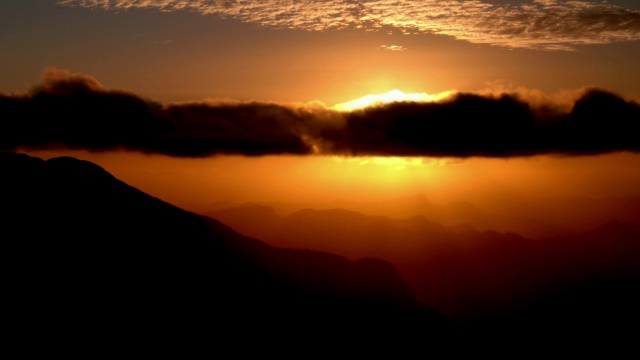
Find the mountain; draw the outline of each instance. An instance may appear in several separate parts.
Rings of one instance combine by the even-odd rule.
[[[228,202],[216,202],[196,212],[219,219],[232,209],[244,211],[254,207],[262,207],[274,209],[278,215],[287,216],[299,211],[308,209],[319,210],[330,210],[339,209],[352,211],[371,216],[383,216],[397,219],[421,216],[431,221],[448,227],[470,225],[479,230],[492,230],[502,232],[513,232],[532,239],[552,238],[562,234],[588,231],[612,219],[628,222],[640,222],[640,195],[612,196],[608,197],[566,196],[543,194],[528,195],[498,186],[487,186],[465,201],[454,201],[446,203],[434,203],[423,194],[400,197],[376,201],[335,201],[324,203],[286,203],[282,202],[233,204]]]
[[[472,226],[460,225],[448,228],[421,215],[400,219],[383,216],[373,216],[354,211],[342,209],[334,209],[318,210],[309,208],[296,211],[285,216],[272,207],[264,205],[247,203],[243,205],[206,212],[207,216],[217,219],[244,234],[262,239],[280,246],[300,247],[301,244],[310,248],[322,248],[328,251],[332,247],[336,253],[358,258],[362,255],[352,255],[351,248],[370,249],[374,254],[385,249],[374,250],[373,244],[378,243],[382,245],[389,242],[389,236],[401,237],[404,244],[412,239],[421,240],[425,234],[449,230],[464,231],[474,231]],[[400,242],[393,246],[403,246]]]
[[[3,260],[7,274],[5,286],[5,327],[10,328],[13,342],[73,352],[88,347],[94,350],[115,351],[128,346],[163,351],[197,348],[215,352],[240,338],[242,343],[274,346],[283,341],[329,350],[343,345],[373,351],[388,346],[403,348],[433,342],[434,346],[457,333],[455,324],[415,300],[415,296],[389,263],[371,257],[353,261],[327,252],[278,248],[239,234],[216,220],[185,211],[146,194],[120,181],[95,164],[66,157],[44,160],[14,153],[0,153],[0,187]]]
[[[640,224],[633,222],[611,221],[587,231],[538,240],[529,239],[514,233],[476,230],[469,226],[447,227],[419,216],[403,219],[367,215],[344,209],[317,210],[307,209],[284,216],[264,205],[247,205],[215,211],[210,215],[245,233],[251,233],[273,245],[330,251],[355,259],[366,255],[390,261],[415,292],[420,301],[473,329],[502,338],[518,333],[531,336],[533,329],[543,328],[545,333],[560,336],[562,332],[579,334],[586,337],[603,339],[611,334],[624,335],[622,330],[611,330],[620,324],[640,321],[639,299],[635,291],[640,284]]]
[[[0,153],[0,222],[4,270],[3,295],[6,341],[26,355],[39,351],[80,355],[134,353],[183,355],[194,351],[209,355],[254,353],[296,356],[348,354],[364,356],[391,352],[397,357],[416,355],[501,353],[507,344],[531,351],[548,351],[558,346],[574,354],[605,346],[608,351],[624,350],[635,355],[640,317],[638,288],[640,276],[640,224],[613,220],[589,231],[536,241],[511,233],[480,231],[468,226],[446,227],[421,216],[397,219],[342,210],[303,210],[285,217],[266,207],[249,209],[264,226],[295,235],[295,246],[277,247],[240,234],[216,220],[179,209],[117,180],[103,169],[91,163],[70,158],[40,159],[18,154]],[[322,238],[347,252],[336,255],[320,247]],[[430,309],[434,308],[463,314],[455,322]],[[431,307],[420,304],[408,284],[416,290],[417,297]]]
[[[281,214],[288,215],[305,209],[325,210],[341,209],[373,216],[382,216],[394,218],[408,218],[416,216],[422,216],[435,222],[450,226],[467,223],[471,223],[482,228],[490,228],[492,219],[488,218],[485,213],[470,203],[459,201],[442,204],[436,204],[432,202],[423,194],[412,196],[407,196],[377,201],[361,201],[337,200],[325,203],[291,203],[287,202],[263,203],[248,203],[225,206],[221,203],[213,203],[206,209],[200,212],[205,215],[212,216],[222,210],[227,210],[233,208],[239,208],[263,206],[275,209]]]
[[[553,277],[540,264],[548,263],[541,251],[532,240],[513,234],[490,231],[478,231],[470,226],[447,227],[427,219],[422,215],[401,219],[370,215],[343,209],[317,210],[305,209],[286,216],[278,215],[274,209],[261,205],[246,205],[208,213],[213,217],[242,233],[258,237],[273,245],[300,248],[309,248],[341,254],[350,258],[371,257],[381,258],[391,262],[417,294],[419,300],[455,318],[462,318],[491,309],[501,309],[529,295],[533,286],[541,287]]]

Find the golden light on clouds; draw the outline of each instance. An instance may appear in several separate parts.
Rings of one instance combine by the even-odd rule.
[[[446,98],[456,93],[456,90],[450,90],[431,95],[427,93],[405,93],[397,89],[395,89],[383,94],[370,94],[354,100],[334,105],[333,109],[340,111],[351,111],[371,106],[395,102],[435,102]]]
[[[353,29],[363,29],[367,31],[396,31],[406,34],[440,34],[471,42],[514,48],[522,48],[546,50],[573,50],[576,46],[584,44],[605,44],[640,39],[640,12],[599,0],[588,1],[584,0],[565,1],[551,0],[516,1],[493,4],[478,0],[453,0],[444,2],[436,0],[399,1],[383,0],[333,0],[325,1],[305,0],[295,1],[249,0],[227,1],[171,0],[154,1],[144,0],[58,0],[60,5],[102,9],[116,11],[146,8],[167,12],[185,10],[232,19],[278,29],[298,29],[310,31]]]
[[[357,165],[361,167],[375,168],[389,172],[408,172],[414,170],[424,169],[427,167],[439,167],[447,165],[450,160],[443,158],[409,157],[400,157],[394,156],[392,157],[376,156],[346,157],[338,156],[333,157],[334,163]]]
[[[399,52],[406,51],[407,49],[406,47],[399,45],[379,45],[380,49],[387,51],[395,51]]]

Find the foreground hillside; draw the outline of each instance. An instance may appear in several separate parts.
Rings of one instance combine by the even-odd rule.
[[[9,326],[16,341],[70,349],[80,345],[109,350],[127,343],[159,350],[169,345],[213,347],[225,346],[231,340],[301,343],[326,349],[342,343],[352,345],[357,343],[353,336],[367,340],[365,349],[375,349],[394,339],[400,347],[451,336],[453,329],[451,322],[416,302],[413,294],[388,263],[369,257],[354,262],[326,252],[277,248],[239,234],[215,220],[182,210],[124,184],[96,165],[71,158],[55,158],[47,161],[18,154],[4,153],[0,155],[2,212],[2,251],[9,276],[5,285]]]

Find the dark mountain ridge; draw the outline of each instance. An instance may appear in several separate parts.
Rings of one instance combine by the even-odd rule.
[[[330,348],[339,343],[353,345],[358,342],[344,340],[355,334],[368,339],[365,349],[375,349],[395,339],[396,345],[422,343],[425,338],[447,338],[455,332],[453,323],[417,302],[409,287],[402,281],[390,264],[373,258],[365,258],[354,262],[337,255],[317,251],[276,248],[254,239],[243,236],[217,221],[182,210],[124,184],[96,165],[71,158],[56,158],[46,161],[20,154],[0,153],[2,213],[3,253],[9,273],[7,291],[8,324],[17,341],[39,341],[55,347],[72,347],[79,342],[96,347],[117,347],[127,343],[165,348],[171,344],[198,342],[200,346],[225,346],[225,340],[239,338],[252,342],[282,339]]]
[[[324,213],[326,229],[336,215],[345,226],[332,232],[351,231],[350,221],[360,222],[361,239],[388,236],[418,229],[432,238],[402,266],[421,270],[413,280],[427,284],[422,296],[436,303],[462,308],[497,296],[527,299],[512,308],[496,308],[471,321],[452,322],[416,301],[413,293],[389,263],[369,257],[354,261],[327,252],[275,247],[239,234],[220,222],[179,209],[123,183],[94,164],[70,158],[56,158],[46,161],[20,154],[0,153],[0,186],[3,259],[9,275],[5,284],[5,327],[11,331],[9,341],[26,350],[44,348],[48,351],[120,353],[129,345],[144,353],[198,349],[214,355],[223,349],[245,354],[257,349],[268,353],[295,355],[350,350],[360,355],[392,350],[395,356],[435,353],[444,350],[451,353],[501,352],[505,344],[543,352],[560,346],[574,354],[597,347],[637,352],[638,292],[640,224],[613,221],[589,232],[558,238],[555,244],[532,241],[514,234],[441,227],[421,217],[398,220],[335,210]],[[555,286],[533,296],[531,284],[562,273],[565,277]],[[305,210],[297,215],[308,221],[318,213]],[[270,209],[258,209],[256,213],[275,219]],[[624,347],[610,348],[612,342]]]

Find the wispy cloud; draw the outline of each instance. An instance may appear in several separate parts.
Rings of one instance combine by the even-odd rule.
[[[380,45],[379,48],[386,51],[394,51],[399,52],[406,51],[406,47],[399,45]]]
[[[167,12],[185,10],[214,15],[262,25],[266,27],[298,29],[320,31],[355,28],[373,31],[395,29],[407,34],[441,34],[472,42],[514,48],[523,48],[547,50],[571,50],[581,44],[604,44],[625,41],[640,40],[640,12],[611,4],[603,0],[548,0],[514,1],[500,5],[496,5],[478,0],[299,0],[105,0],[58,0],[60,5],[120,11],[135,8],[148,8]]]

